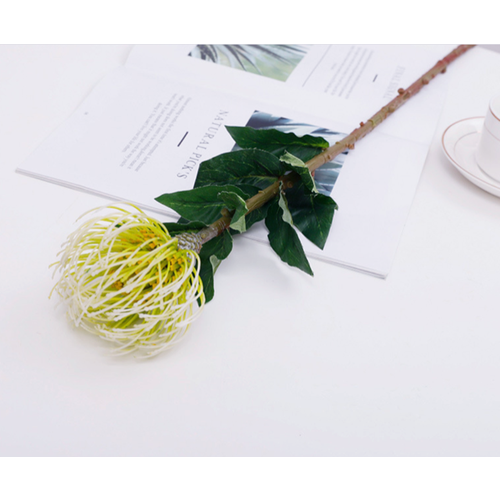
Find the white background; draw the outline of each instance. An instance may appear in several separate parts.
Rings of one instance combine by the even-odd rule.
[[[107,344],[73,329],[48,295],[53,284],[49,266],[80,213],[103,203],[102,199],[16,174],[14,170],[42,140],[73,111],[99,79],[126,60],[130,46],[0,46],[0,139],[1,276],[0,289],[0,454],[13,456],[498,456],[500,449],[500,341],[498,319],[500,231],[500,200],[469,183],[448,163],[439,146],[442,133],[450,123],[466,117],[484,115],[489,98],[500,90],[500,55],[478,47],[450,66],[451,86],[392,271],[385,281],[313,260],[314,279],[282,264],[267,246],[238,237],[233,252],[216,273],[216,295],[183,343],[164,355],[145,362],[107,357]]]

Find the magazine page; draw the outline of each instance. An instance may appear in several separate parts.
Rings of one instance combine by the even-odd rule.
[[[369,118],[397,95],[397,89],[408,87],[454,47],[447,45],[345,45],[136,45],[127,60],[127,66],[143,71],[190,82],[201,81],[205,87],[241,97],[254,97],[260,100],[349,125],[351,129]],[[380,126],[380,131],[389,135],[427,144],[431,142],[447,90],[447,78],[439,78],[419,93],[418,103],[410,101],[389,120]]]
[[[261,128],[275,128],[300,135],[310,134],[323,136],[332,144],[352,131],[349,124],[308,113],[304,107],[287,107],[272,99],[245,98],[210,86],[200,85],[200,78],[188,83],[185,73],[169,71],[163,75],[128,65],[113,72],[100,82],[69,119],[65,122],[18,168],[19,172],[112,199],[131,202],[174,219],[176,215],[154,200],[161,194],[189,189],[193,186],[199,165],[202,161],[233,148],[235,144],[225,129],[225,125]],[[306,252],[311,256],[384,277],[389,271],[427,152],[427,144],[390,135],[379,128],[358,143],[355,152],[344,153],[317,171],[314,177],[321,193],[333,196],[340,208],[335,217],[331,235],[324,251],[318,250],[302,237]],[[248,237],[267,242],[264,228],[256,225],[248,233]]]
[[[236,96],[258,96],[270,106],[278,103],[295,114],[306,113],[314,114],[328,129],[335,128],[336,121],[345,124],[343,130],[349,132],[375,113],[397,95],[398,89],[407,87],[453,49],[453,45],[345,45],[135,45],[127,61],[127,66],[165,76],[173,74],[187,82],[201,80],[205,86]],[[320,251],[307,241],[303,241],[307,254],[320,258],[331,258],[347,266],[364,267],[366,271],[383,276],[388,274],[418,181],[441,111],[447,91],[448,79],[442,76],[420,91],[418,98],[409,101],[368,137],[356,145],[356,153],[346,160],[347,165],[335,186],[333,196],[341,206],[325,250]],[[347,251],[333,244],[343,225],[357,230],[349,232]],[[265,229],[256,227],[247,235],[266,242]],[[371,253],[367,255],[366,244],[369,240]],[[384,194],[377,201],[377,193]]]
[[[38,147],[32,155],[19,167],[18,171],[68,186],[80,188],[104,196],[131,202],[147,208],[162,209],[153,199],[163,193],[192,189],[200,162],[232,148],[234,144],[223,125],[244,124],[254,109],[250,103],[186,84],[153,78],[125,68],[118,68],[99,83],[69,119]]]

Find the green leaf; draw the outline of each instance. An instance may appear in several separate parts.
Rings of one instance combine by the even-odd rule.
[[[273,183],[290,168],[273,155],[265,151],[253,149],[251,150],[239,150],[224,154],[202,163],[198,175],[195,186],[212,185],[221,185],[229,183],[241,189],[249,197],[254,196],[258,191],[267,187]],[[267,213],[268,204],[253,211],[245,216],[245,229],[248,230],[253,224],[264,219]],[[232,227],[239,231],[243,225],[243,220],[236,217],[241,214],[235,214],[233,220]]]
[[[248,214],[247,214],[245,218],[246,224],[246,228],[247,230],[254,224],[259,221],[264,220],[267,214],[270,203],[269,202],[259,208],[254,210]]]
[[[205,224],[197,221],[193,222],[185,221],[187,222],[179,222],[183,219],[178,220],[180,221],[174,222],[166,222],[162,223],[166,228],[170,235],[174,236],[174,235],[187,232],[193,232],[193,231],[197,232],[207,226]]]
[[[234,213],[231,220],[230,227],[235,230],[241,233],[246,231],[245,216],[247,212],[247,206],[244,199],[234,192],[221,191],[218,196],[226,205],[229,209],[234,210]]]
[[[292,217],[288,209],[285,197],[281,193],[279,198],[272,201],[269,207],[265,221],[266,225],[269,230],[268,238],[272,248],[280,256],[281,260],[290,265],[298,268],[312,276],[313,274],[299,238],[291,223]]]
[[[280,157],[280,161],[286,163],[289,167],[292,170],[299,174],[302,180],[308,189],[313,192],[318,192],[313,178],[310,171],[302,160],[289,152],[285,152],[285,154]]]
[[[207,303],[213,299],[215,293],[214,284],[214,275],[221,261],[225,259],[230,254],[233,245],[231,234],[226,229],[223,233],[204,244],[199,254],[201,263],[200,276],[203,283],[205,298]]]
[[[246,149],[251,148],[256,148],[267,151],[278,157],[282,156],[286,150],[304,161],[307,161],[317,155],[324,149],[329,147],[329,143],[324,138],[305,135],[300,137],[291,132],[287,133],[272,129],[254,129],[250,127],[242,127],[226,126],[226,128],[239,147]]]
[[[241,150],[225,153],[208,160],[201,163],[195,184],[195,189],[202,186],[225,185],[236,185],[245,191],[250,196],[274,183],[278,178],[286,172],[285,166],[281,163],[277,157],[266,151],[255,149],[250,150]],[[251,189],[246,190],[245,186]]]
[[[303,183],[299,181],[291,188],[286,190],[286,194],[288,202],[288,206],[294,221],[295,226],[312,242],[321,249],[323,249],[328,237],[335,211],[338,207],[336,203],[331,197],[310,191]]]
[[[221,217],[221,210],[226,206],[224,201],[218,196],[222,192],[230,192],[236,194],[243,199],[245,195],[238,187],[226,185],[224,186],[208,186],[197,188],[190,190],[164,194],[156,198],[156,201],[174,210],[181,216],[191,221],[200,221],[206,224],[210,224]]]

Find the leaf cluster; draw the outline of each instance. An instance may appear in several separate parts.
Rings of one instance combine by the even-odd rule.
[[[218,220],[225,209],[232,214],[230,227],[218,236],[204,244],[200,253],[202,278],[207,302],[214,297],[214,274],[220,262],[228,256],[232,249],[232,238],[234,234],[244,232],[258,221],[265,221],[271,246],[284,262],[309,274],[313,274],[296,231],[297,230],[322,250],[325,245],[337,205],[333,199],[317,192],[314,180],[305,163],[330,145],[325,139],[307,135],[299,137],[293,133],[285,133],[275,130],[259,130],[248,127],[226,127],[240,149],[225,153],[201,163],[193,190],[162,194],[155,200],[174,210],[182,217],[177,223],[164,223],[172,235],[188,231],[198,231]],[[277,182],[281,184],[278,195],[258,208],[248,212],[247,200]],[[290,172],[295,172],[296,180],[291,188],[283,189],[282,178]]]

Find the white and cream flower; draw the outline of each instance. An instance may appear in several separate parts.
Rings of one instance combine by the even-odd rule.
[[[60,260],[54,264],[60,273],[60,278],[54,289],[67,305],[68,315],[75,324],[117,345],[114,353],[119,354],[139,351],[146,357],[155,355],[173,345],[181,339],[189,326],[199,314],[205,302],[202,282],[199,275],[200,259],[196,252],[179,246],[179,239],[170,235],[163,224],[147,215],[136,207],[126,208],[112,205],[104,208],[112,211],[89,219],[68,237],[59,254]]]

